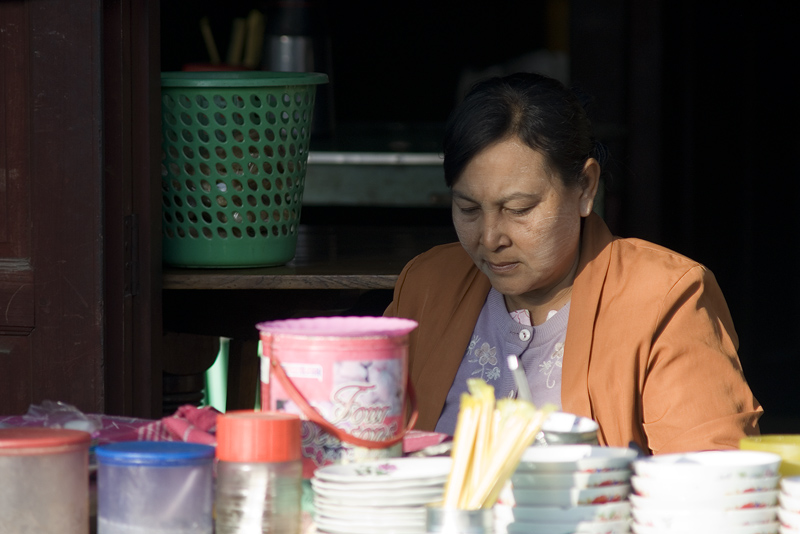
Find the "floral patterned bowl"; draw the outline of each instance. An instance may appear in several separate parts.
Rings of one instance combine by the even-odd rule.
[[[557,445],[545,447],[530,446],[524,453],[516,470],[517,473],[572,473],[576,472],[587,473],[600,472],[618,469],[629,469],[632,461],[636,458],[638,452],[630,448],[597,446],[591,445]]]
[[[635,534],[671,534],[675,532],[681,532],[681,534],[778,534],[783,532],[778,522],[763,523],[735,526],[717,526],[705,524],[696,525],[694,528],[690,527],[682,528],[678,530],[656,527],[634,523],[632,525],[632,532]]]
[[[634,520],[634,525],[648,526],[674,532],[685,532],[701,528],[710,530],[721,529],[732,529],[740,526],[756,524],[767,524],[777,522],[778,506],[730,510],[713,510],[697,509],[693,510],[677,509],[673,507],[657,508],[640,508],[632,507],[631,514]]]
[[[674,479],[664,480],[658,477],[632,476],[630,482],[636,494],[647,497],[668,499],[678,501],[704,499],[711,495],[720,496],[766,491],[775,491],[778,487],[780,477],[776,476],[768,477],[752,477],[734,478],[722,480],[712,479],[707,480],[699,479],[684,480],[680,479]]]
[[[778,515],[779,521],[784,529],[799,530],[800,532],[800,514],[781,508],[778,511]]]
[[[535,521],[552,524],[586,522],[611,522],[629,519],[631,515],[631,504],[626,501],[605,504],[591,505],[582,505],[568,508],[518,505],[511,510],[515,522],[529,523]]]
[[[524,506],[548,506],[571,507],[582,505],[604,504],[610,502],[624,501],[630,493],[630,485],[626,484],[615,485],[585,489],[572,488],[562,489],[535,489],[513,488],[513,496],[516,504]]]
[[[630,483],[631,471],[624,469],[615,469],[592,473],[583,473],[579,472],[569,473],[537,473],[515,472],[511,478],[512,483],[515,488],[544,489],[555,489],[578,488],[583,489]]]
[[[722,480],[749,477],[777,477],[781,459],[779,455],[767,452],[743,450],[720,450],[670,454],[656,456],[639,459],[632,463],[633,475],[645,477],[657,477],[663,481],[680,481],[680,483],[700,481]]]
[[[792,497],[800,499],[800,475],[795,477],[783,477],[781,480],[780,485],[782,492]]]
[[[689,500],[674,498],[658,498],[646,497],[633,494],[628,497],[634,510],[645,509],[671,510],[676,512],[681,510],[692,511],[713,511],[718,510],[723,511],[756,508],[765,508],[777,506],[779,491],[774,490],[730,495],[709,494],[704,498],[698,498]]]

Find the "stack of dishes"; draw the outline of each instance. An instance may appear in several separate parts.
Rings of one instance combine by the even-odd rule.
[[[391,526],[390,531],[395,534],[423,534],[426,530],[425,504],[442,501],[446,482],[452,465],[450,457],[433,457],[429,458],[398,458],[366,461],[358,463],[326,466],[317,469],[311,481],[314,497],[316,532],[331,534],[374,534],[378,532],[389,532],[387,526]]]
[[[634,493],[628,496],[632,506],[633,532],[637,534],[667,534],[671,533],[692,534],[778,534],[779,528],[777,520],[778,491],[780,456],[764,452],[731,450],[727,451],[706,451],[656,456],[637,460],[632,463],[633,475],[630,480]]]
[[[800,534],[800,476],[795,476],[791,477],[784,477],[780,483],[779,506],[778,515],[781,526],[781,533],[790,534]]]
[[[511,508],[510,513],[513,517],[506,527],[508,534],[560,534],[587,533],[621,534],[630,532],[630,505],[627,498],[631,490],[629,482],[631,476],[630,465],[637,453],[633,449],[584,445],[560,445],[544,447],[532,447],[526,450],[517,468],[511,478]]]

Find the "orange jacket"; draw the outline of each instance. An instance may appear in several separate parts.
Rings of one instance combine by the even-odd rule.
[[[633,440],[645,451],[662,453],[709,449],[737,448],[740,437],[759,433],[757,422],[763,411],[746,382],[737,353],[738,341],[725,299],[712,273],[700,264],[667,249],[642,240],[614,238],[600,217],[594,214],[584,221],[579,267],[573,287],[563,361],[561,398],[563,411],[591,418],[598,422],[600,444],[625,447]],[[393,300],[384,315],[417,319],[419,326],[410,336],[409,370],[418,400],[419,416],[417,428],[431,431],[435,426],[491,285],[458,243],[438,246],[408,262],[397,281]]]

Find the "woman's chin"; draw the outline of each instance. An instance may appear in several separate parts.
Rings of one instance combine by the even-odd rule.
[[[507,278],[490,276],[490,281],[494,289],[505,296],[513,297],[525,294],[529,288],[524,288],[518,284],[513,283],[513,281]]]

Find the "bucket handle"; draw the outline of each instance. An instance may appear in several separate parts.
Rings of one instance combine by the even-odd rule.
[[[407,391],[412,411],[407,425],[399,435],[386,440],[377,441],[364,439],[353,435],[342,429],[335,426],[325,419],[305,398],[288,377],[279,362],[273,357],[269,357],[271,369],[292,401],[298,406],[307,418],[341,441],[361,447],[372,449],[386,448],[401,442],[408,431],[414,427],[418,417],[418,411],[415,393],[409,375],[407,381]]]

